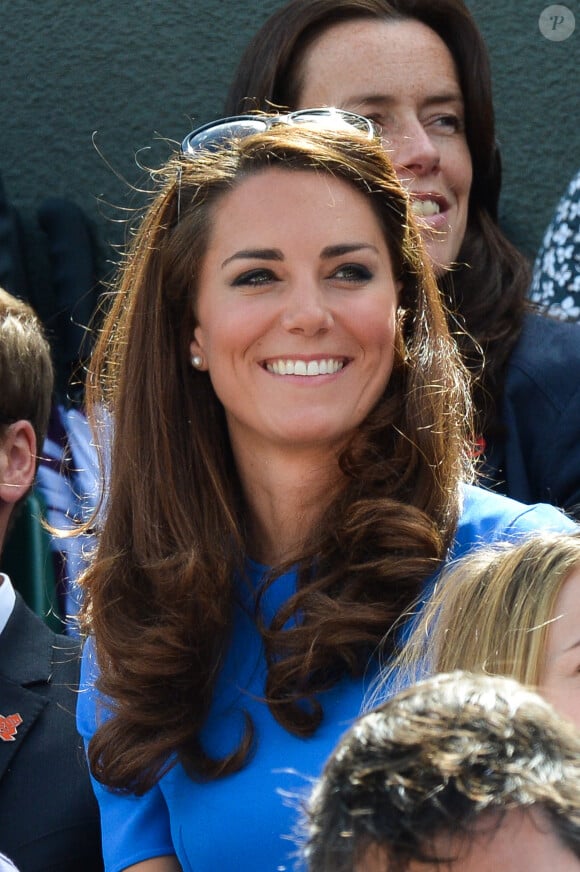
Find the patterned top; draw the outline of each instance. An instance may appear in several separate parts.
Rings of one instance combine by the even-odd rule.
[[[580,320],[580,170],[571,181],[566,192],[559,202],[551,222],[547,229],[535,263],[531,291],[531,299],[549,310],[549,314],[563,319]]]

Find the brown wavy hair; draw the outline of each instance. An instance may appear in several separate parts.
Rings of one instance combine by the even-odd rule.
[[[291,0],[268,18],[246,48],[233,79],[225,106],[226,115],[254,109],[271,110],[272,106],[295,109],[299,103],[305,55],[315,39],[339,22],[364,19],[385,21],[418,20],[436,32],[446,45],[454,60],[465,106],[466,137],[473,165],[473,177],[466,234],[458,256],[458,265],[438,278],[451,316],[450,325],[473,379],[473,396],[478,432],[490,438],[501,434],[503,429],[499,417],[506,364],[521,332],[531,277],[528,261],[509,241],[498,225],[498,208],[501,184],[501,160],[496,140],[490,64],[486,46],[475,21],[463,0]],[[482,370],[482,351],[486,366]]]
[[[252,746],[251,722],[236,752],[220,760],[209,758],[200,740],[231,633],[237,584],[242,584],[247,544],[245,499],[232,455],[224,413],[207,373],[191,368],[189,346],[196,325],[195,305],[198,275],[211,236],[214,205],[246,177],[271,167],[330,174],[345,181],[368,198],[382,227],[401,289],[393,373],[381,399],[340,456],[336,472],[339,492],[322,511],[301,553],[271,571],[272,579],[291,565],[298,565],[298,589],[268,626],[261,626],[268,665],[266,700],[277,720],[291,733],[312,735],[324,716],[316,695],[346,674],[360,674],[388,627],[412,601],[446,553],[458,522],[460,482],[472,475],[469,451],[470,405],[466,374],[448,330],[445,312],[404,192],[380,143],[349,134],[283,124],[190,159],[176,153],[155,175],[155,192],[127,252],[93,357],[87,386],[88,412],[96,427],[104,416],[112,433],[103,520],[96,556],[84,578],[86,627],[93,636],[100,669],[97,688],[108,700],[112,715],[98,726],[88,752],[95,777],[114,788],[144,792],[178,759],[193,778],[215,778],[244,766]]]

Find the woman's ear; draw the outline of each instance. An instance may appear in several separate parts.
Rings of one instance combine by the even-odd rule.
[[[196,327],[194,333],[194,338],[190,344],[190,356],[191,364],[196,370],[205,371],[208,369],[205,355],[203,350],[201,330],[201,327]]]
[[[16,503],[26,494],[33,484],[36,471],[36,454],[37,448],[35,432],[31,423],[26,420],[19,420],[6,428],[3,436],[0,440],[0,500],[6,503]]]

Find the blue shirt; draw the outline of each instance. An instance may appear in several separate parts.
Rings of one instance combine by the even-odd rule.
[[[94,784],[101,811],[106,872],[118,872],[133,864],[157,856],[176,854],[184,872],[291,872],[298,867],[296,841],[300,805],[339,738],[359,714],[365,697],[376,681],[378,664],[372,664],[364,678],[346,678],[319,697],[324,707],[324,721],[313,736],[304,740],[290,734],[278,724],[262,701],[266,672],[261,640],[254,622],[242,608],[237,611],[232,642],[216,690],[214,703],[202,737],[207,751],[222,755],[237,745],[242,730],[242,709],[251,714],[256,730],[257,745],[255,754],[243,770],[225,778],[201,785],[192,781],[178,763],[143,797],[113,793],[98,783]],[[450,556],[456,558],[482,543],[512,538],[540,528],[569,531],[578,527],[556,508],[545,505],[528,506],[478,488],[467,487],[462,515]],[[96,693],[92,689],[96,667],[90,640],[85,649],[78,710],[78,727],[86,741],[94,733]],[[293,573],[280,577],[267,591],[261,603],[265,618],[271,617],[296,587]],[[265,568],[252,566],[253,583],[259,584]]]

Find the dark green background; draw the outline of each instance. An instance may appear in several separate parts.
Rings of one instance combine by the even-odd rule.
[[[112,256],[109,245],[124,238],[117,208],[136,202],[129,189],[141,179],[138,162],[154,166],[168,154],[167,140],[179,140],[193,125],[220,115],[227,84],[248,37],[279,4],[278,0],[210,0],[186,3],[181,0],[75,0],[0,0],[3,126],[0,166],[8,198],[17,206],[24,221],[31,267],[37,287],[48,281],[42,237],[36,225],[36,209],[48,195],[73,199],[87,212],[100,243],[100,271]],[[539,33],[538,17],[548,3],[531,0],[471,0],[470,4],[491,51],[499,135],[504,157],[504,190],[500,217],[511,238],[533,256],[558,198],[580,163],[580,127],[579,123],[580,13],[578,0],[564,3],[576,15],[576,31],[564,42],[550,42]]]

